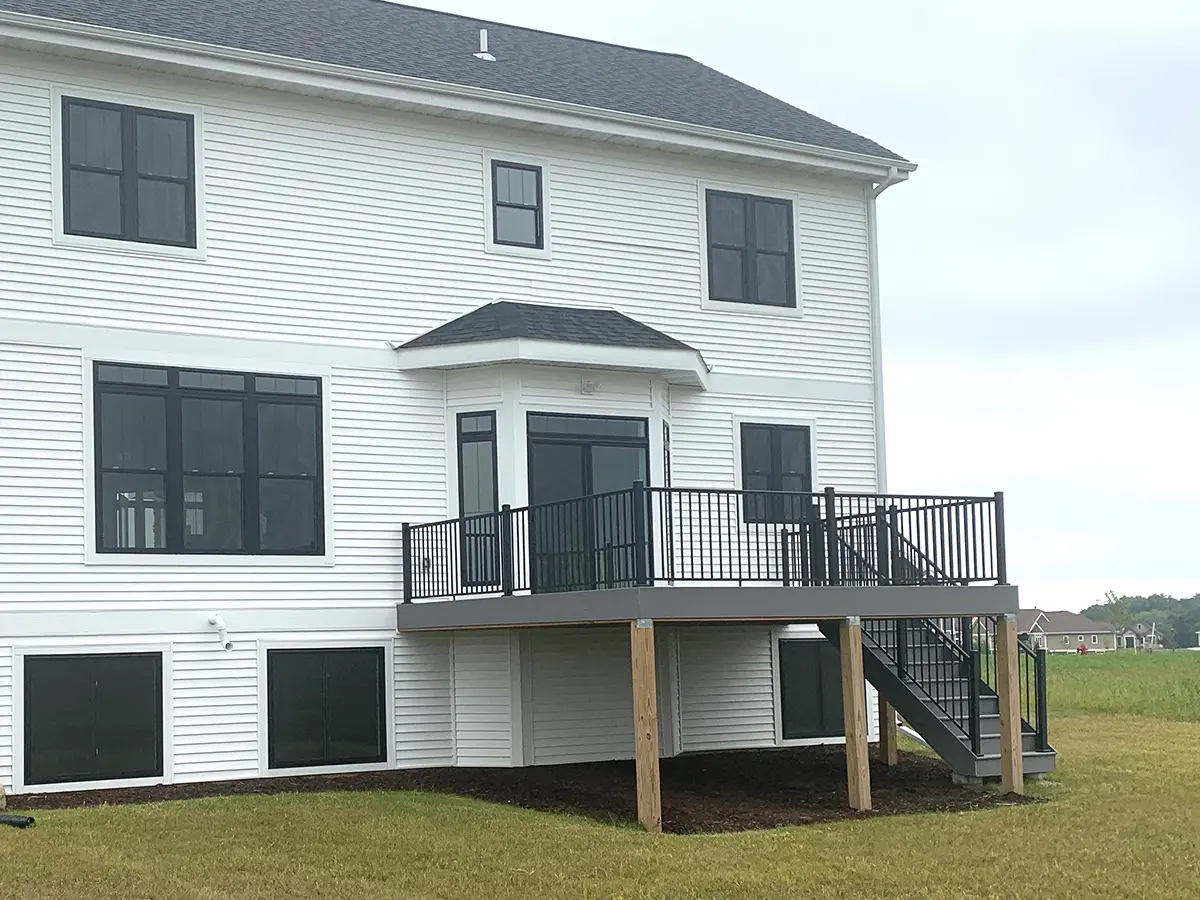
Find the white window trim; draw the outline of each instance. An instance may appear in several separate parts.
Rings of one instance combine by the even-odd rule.
[[[148,643],[123,642],[103,644],[96,643],[80,644],[60,643],[52,645],[33,643],[14,646],[12,655],[13,703],[12,732],[13,736],[12,785],[14,794],[33,793],[55,793],[69,791],[110,789],[170,784],[174,782],[173,759],[173,652],[170,643],[156,642]],[[24,661],[27,656],[53,656],[86,654],[109,655],[126,653],[160,653],[162,672],[162,733],[163,775],[143,778],[95,780],[91,781],[25,785],[25,730]]]
[[[384,771],[397,767],[395,719],[394,641],[379,638],[343,639],[332,638],[327,640],[315,638],[303,640],[257,641],[258,666],[258,769],[261,777],[281,777],[317,774],[340,774],[362,772]],[[385,720],[383,739],[387,756],[384,762],[340,765],[276,768],[269,768],[268,677],[267,650],[300,649],[305,650],[374,649],[383,648]]]
[[[157,97],[98,89],[82,84],[61,84],[52,85],[50,93],[52,215],[53,221],[52,243],[58,247],[93,250],[136,256],[206,260],[204,171],[204,131],[203,108],[192,104],[175,102]],[[62,97],[73,97],[178,113],[193,116],[195,213],[196,247],[183,247],[71,234],[64,232],[64,217],[62,138]]]
[[[734,463],[733,482],[736,490],[744,490],[742,479],[742,448],[741,434],[743,425],[777,425],[803,427],[809,428],[810,446],[810,459],[812,471],[812,493],[820,493],[824,488],[818,463],[819,430],[816,418],[801,416],[780,416],[749,414],[743,415],[735,414],[731,416],[733,431],[733,453]]]
[[[148,566],[255,568],[283,568],[328,567],[335,565],[334,531],[331,366],[289,362],[276,365],[266,358],[246,359],[220,356],[198,350],[183,349],[157,352],[97,344],[83,348],[84,504],[84,564],[90,566],[121,567],[136,569]],[[213,371],[264,372],[301,377],[320,377],[322,384],[322,481],[324,516],[324,554],[295,556],[228,554],[142,554],[100,553],[97,549],[95,459],[94,366],[96,361],[209,370]]]
[[[520,151],[509,152],[485,149],[482,153],[484,231],[485,235],[484,248],[487,253],[531,258],[552,259],[552,222],[551,217],[553,168],[546,159],[529,155]],[[540,167],[541,173],[541,210],[543,247],[537,248],[494,243],[494,220],[492,170],[495,161]]]
[[[804,305],[803,296],[801,237],[799,210],[801,202],[799,193],[781,190],[761,185],[700,180],[697,184],[698,218],[701,283],[701,305],[703,309],[733,314],[757,315],[779,317],[802,317]],[[733,301],[714,300],[710,299],[706,192],[710,190],[720,191],[790,201],[792,209],[794,271],[796,302],[794,307],[780,307]]]

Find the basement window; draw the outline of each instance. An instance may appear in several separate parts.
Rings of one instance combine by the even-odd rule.
[[[24,719],[25,783],[29,785],[159,777],[163,775],[162,653],[26,656],[24,662]]]
[[[276,650],[267,651],[268,687],[268,762],[270,769],[376,763],[387,761],[384,650],[380,647],[344,649]]]

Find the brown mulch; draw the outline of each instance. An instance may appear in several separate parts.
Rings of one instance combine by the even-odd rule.
[[[845,750],[837,745],[770,750],[706,753],[661,760],[663,830],[674,833],[724,832],[831,821],[840,819],[927,812],[956,812],[1038,801],[989,789],[954,785],[948,767],[938,759],[903,752],[898,767],[871,764],[872,812],[860,813],[846,807]],[[10,811],[134,803],[216,796],[330,791],[397,790],[433,791],[543,811],[581,815],[612,824],[636,823],[635,779],[633,761],[595,763],[506,769],[453,768],[419,769],[338,775],[321,775],[10,796]]]

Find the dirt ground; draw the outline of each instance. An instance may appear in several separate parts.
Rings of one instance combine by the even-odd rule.
[[[662,760],[661,771],[664,831],[675,833],[738,831],[879,815],[980,809],[1033,800],[988,789],[953,785],[949,769],[938,759],[902,752],[900,764],[890,769],[871,760],[872,812],[860,813],[846,808],[845,754],[840,745],[698,754]],[[108,804],[137,803],[213,796],[342,790],[417,790],[439,792],[549,812],[576,814],[612,824],[636,822],[635,778],[632,760],[582,764],[504,769],[443,768],[168,785],[98,791],[28,794],[9,798],[9,812]]]

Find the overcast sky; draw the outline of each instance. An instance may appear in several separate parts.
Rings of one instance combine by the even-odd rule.
[[[778,0],[607,0],[598,4],[538,0],[418,0],[417,5],[595,39],[685,54],[889,147],[921,166],[909,181],[888,191],[879,203],[890,490],[897,492],[1007,492],[1010,572],[1025,605],[1080,610],[1104,593],[1200,593],[1200,4],[1192,0],[1009,0],[1001,5],[944,0],[844,0],[838,4]]]

